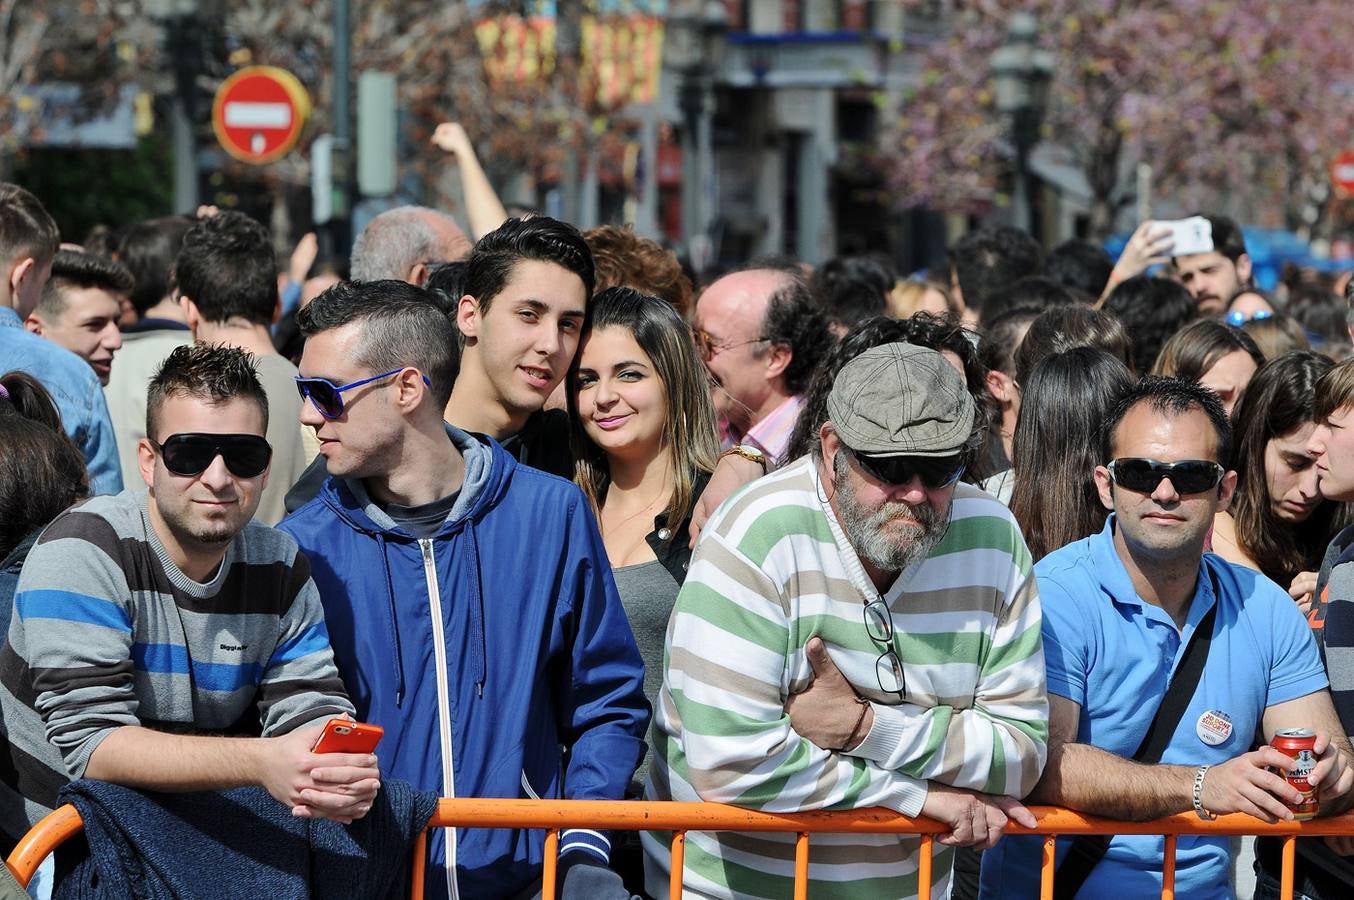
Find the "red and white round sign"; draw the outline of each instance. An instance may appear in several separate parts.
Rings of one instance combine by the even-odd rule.
[[[1331,165],[1331,176],[1333,185],[1341,196],[1347,197],[1354,196],[1354,150],[1346,150],[1337,155]]]
[[[297,78],[287,71],[269,66],[251,66],[237,71],[227,79],[216,93],[212,114],[213,128],[222,147],[234,158],[249,163],[262,164],[274,161],[289,152],[298,141],[311,108],[308,94]]]

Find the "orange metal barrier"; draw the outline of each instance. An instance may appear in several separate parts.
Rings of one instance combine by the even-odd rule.
[[[664,830],[673,832],[671,898],[679,900],[685,831],[783,832],[797,834],[795,900],[807,898],[810,835],[815,832],[920,834],[918,900],[930,900],[932,876],[931,852],[934,835],[946,832],[945,826],[925,818],[911,819],[883,809],[873,809],[777,814],[710,803],[615,801],[548,801],[458,798],[442,799],[428,827],[530,828],[547,830],[542,900],[554,900],[559,831],[569,827],[621,830]],[[1056,836],[1078,834],[1130,834],[1166,836],[1162,900],[1173,900],[1176,844],[1179,835],[1261,835],[1282,837],[1281,897],[1292,900],[1296,836],[1354,835],[1354,813],[1324,819],[1268,825],[1246,815],[1233,814],[1205,823],[1190,812],[1148,822],[1133,823],[1089,816],[1056,807],[1030,807],[1039,822],[1034,829],[1011,824],[1005,833],[1044,835],[1041,899],[1051,900],[1054,880],[1053,856]],[[82,829],[81,817],[68,804],[51,813],[24,836],[6,862],[21,885],[26,885],[40,864],[55,847]],[[411,900],[422,900],[426,868],[426,830],[414,845]]]
[[[542,900],[555,900],[556,862],[551,848],[563,828],[672,831],[672,873],[669,888],[671,900],[681,900],[684,836],[686,831],[731,831],[796,833],[794,900],[807,899],[810,834],[815,832],[920,834],[921,842],[918,877],[918,900],[930,900],[932,873],[931,849],[935,835],[947,832],[948,828],[928,818],[909,819],[886,809],[870,809],[777,814],[710,803],[615,801],[546,801],[460,798],[442,800],[428,827],[534,828],[547,830]],[[1213,821],[1202,821],[1192,812],[1147,822],[1134,823],[1089,816],[1056,807],[1030,807],[1039,824],[1033,829],[1011,823],[1005,833],[1044,835],[1041,900],[1053,897],[1055,837],[1063,834],[1117,834],[1162,835],[1166,836],[1162,900],[1174,900],[1176,839],[1181,834],[1282,836],[1281,898],[1292,899],[1296,836],[1354,835],[1354,813],[1316,820],[1269,825],[1245,814],[1222,816]],[[423,900],[422,881],[414,881],[412,900]]]
[[[83,827],[82,821],[74,806],[65,804],[46,816],[24,835],[6,860],[6,865],[22,886],[26,887],[43,860],[59,845],[81,831]]]

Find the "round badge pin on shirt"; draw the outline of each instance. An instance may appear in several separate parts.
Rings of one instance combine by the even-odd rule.
[[[1196,734],[1201,741],[1210,746],[1217,746],[1223,744],[1231,735],[1233,727],[1230,715],[1223,711],[1214,709],[1201,714],[1196,724]]]

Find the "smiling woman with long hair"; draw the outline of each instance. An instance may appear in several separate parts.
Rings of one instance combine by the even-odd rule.
[[[646,666],[646,693],[652,701],[661,681],[663,640],[672,606],[690,558],[687,531],[693,506],[716,463],[719,449],[708,378],[698,357],[689,328],[669,303],[628,288],[611,288],[598,293],[590,303],[578,353],[569,376],[568,398],[576,480],[594,507],[621,597]]]

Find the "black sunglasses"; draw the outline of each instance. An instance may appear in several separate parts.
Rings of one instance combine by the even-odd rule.
[[[1134,492],[1149,494],[1156,490],[1163,479],[1169,479],[1177,492],[1181,494],[1197,494],[1216,488],[1224,475],[1224,468],[1216,462],[1205,460],[1186,460],[1168,464],[1145,458],[1121,458],[1111,462],[1107,468],[1114,483]]]
[[[253,478],[263,473],[270,463],[272,448],[263,436],[248,434],[178,433],[169,437],[161,444],[150,439],[151,444],[163,459],[167,470],[178,476],[196,476],[206,470],[219,454],[229,471],[239,478]]]
[[[892,486],[905,485],[918,476],[926,488],[934,490],[949,487],[959,480],[965,470],[961,459],[955,456],[938,458],[901,456],[891,457],[878,457],[861,454],[842,445],[862,470],[876,480]]]
[[[332,420],[340,418],[344,412],[343,392],[362,386],[399,373],[404,367],[343,385],[336,385],[327,379],[319,377],[295,377],[298,392],[303,399],[309,399],[320,413],[326,418]],[[428,387],[432,386],[429,377],[423,374],[422,379]]]

